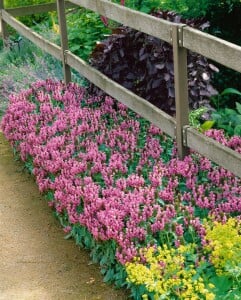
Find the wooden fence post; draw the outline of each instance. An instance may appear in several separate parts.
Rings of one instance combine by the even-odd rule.
[[[185,126],[189,126],[189,112],[188,89],[187,64],[187,50],[183,46],[182,42],[183,42],[182,30],[184,25],[173,25],[171,29],[172,29],[172,37],[173,47],[174,69],[175,93],[176,115],[176,139],[179,159],[183,159],[189,152],[189,150],[186,144],[186,137]]]
[[[0,31],[2,36],[3,42],[4,47],[8,46],[7,45],[8,32],[7,31],[7,25],[3,20],[1,17],[1,10],[5,9],[4,8],[4,0],[0,0]]]
[[[65,5],[64,0],[57,0],[57,7],[59,24],[59,28],[61,41],[62,55],[62,62],[63,66],[64,80],[67,85],[71,80],[71,73],[70,66],[67,64],[66,63],[65,55],[68,50],[68,41],[67,28],[65,12]]]

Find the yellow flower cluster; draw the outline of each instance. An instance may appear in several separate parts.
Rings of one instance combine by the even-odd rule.
[[[217,275],[228,274],[232,272],[230,270],[239,268],[240,275],[241,273],[241,222],[234,218],[230,218],[226,223],[212,222],[208,222],[205,224],[206,232],[206,239],[209,245],[205,246],[205,250],[210,253],[210,257],[211,261],[216,269]]]
[[[184,299],[197,300],[201,299],[212,300],[215,298],[213,293],[210,292],[205,286],[202,278],[200,276],[196,279],[193,278],[196,273],[194,265],[189,265],[185,267],[185,258],[184,253],[189,252],[192,245],[186,246],[182,246],[177,249],[171,248],[170,250],[165,244],[164,246],[155,248],[153,247],[142,249],[142,255],[146,261],[145,263],[140,262],[140,258],[136,258],[133,262],[126,263],[126,269],[128,276],[127,280],[136,285],[145,285],[147,291],[154,294],[154,299],[173,299],[174,296],[178,299]],[[146,294],[142,296],[143,300],[148,299]],[[210,284],[209,288],[214,288]]]

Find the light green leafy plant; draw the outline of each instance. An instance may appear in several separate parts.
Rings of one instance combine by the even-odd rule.
[[[223,102],[223,98],[228,95],[236,95],[241,98],[241,92],[233,88],[227,88],[221,93],[215,97],[216,105],[218,108],[216,111],[211,114],[211,118],[215,123],[215,128],[220,129],[224,129],[225,132],[230,136],[236,135],[241,136],[241,104],[238,102],[235,103],[235,107],[234,109],[228,108],[219,108],[221,107]]]
[[[107,27],[104,24],[101,20],[99,15],[91,11],[82,8],[67,15],[68,35],[69,43],[69,47],[72,52],[80,57],[85,60],[88,60],[89,56],[97,42],[104,39],[105,35],[110,34],[111,30]]]
[[[190,112],[189,115],[189,124],[193,127],[197,129],[202,132],[208,130],[214,126],[215,121],[211,120],[208,120],[202,123],[201,120],[201,116],[202,118],[203,114],[207,113],[208,109],[207,107],[201,107],[197,109]]]
[[[227,96],[233,95],[237,96],[241,96],[241,92],[234,88],[226,88],[220,93],[212,97],[211,101],[215,108],[218,110],[223,107],[227,105],[228,106],[227,100]]]
[[[241,136],[241,104],[237,102],[236,103],[236,109],[231,109],[227,108],[221,109],[220,110],[213,113],[212,114],[212,118],[214,122],[215,120],[215,127],[219,129],[224,129],[225,132],[230,136],[236,135]]]

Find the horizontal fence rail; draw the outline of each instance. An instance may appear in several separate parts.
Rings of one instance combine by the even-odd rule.
[[[170,116],[142,98],[136,95],[119,84],[109,78],[97,70],[92,67],[83,60],[68,51],[66,54],[66,62],[74,69],[81,73],[82,75],[104,91],[111,96],[127,106],[131,109],[157,126],[173,138],[175,135],[175,127],[176,123],[174,118]]]
[[[236,71],[241,72],[241,47],[235,44],[228,42],[216,37],[189,27],[185,26],[183,29],[183,38],[182,42],[184,47],[192,51],[200,54],[221,64]]]
[[[80,6],[84,7],[118,22],[125,25],[137,30],[161,39],[167,42],[171,43],[170,27],[173,23],[145,14],[111,2],[107,0],[71,0],[70,2]]]
[[[3,20],[17,31],[35,44],[43,50],[60,60],[62,59],[61,52],[61,47],[55,44],[50,42],[37,33],[32,30],[19,21],[17,20],[7,12],[3,10],[2,11],[1,15]]]
[[[241,154],[229,148],[210,138],[202,134],[193,128],[189,127],[184,128],[184,133],[186,141],[187,146],[203,155],[207,157],[211,160],[222,166],[228,170],[232,171],[235,174],[241,177]]]
[[[107,0],[73,0],[69,1],[57,0],[62,5],[56,5],[56,3],[51,3],[31,6],[27,8],[14,8],[6,10],[3,9],[3,0],[0,0],[0,23],[5,26],[7,23],[42,49],[62,61],[63,65],[71,67],[114,98],[123,103],[143,117],[150,121],[173,138],[181,139],[181,145],[182,149],[191,148],[232,172],[241,178],[241,155],[233,150],[200,133],[195,129],[188,126],[187,121],[188,106],[187,102],[186,51],[184,50],[191,50],[234,70],[241,72],[241,47],[192,28],[182,24],[176,24],[112,3]],[[65,44],[65,49],[54,44],[45,39],[15,19],[14,16],[45,12],[56,10],[57,6],[62,9],[81,6],[96,12],[120,23],[158,38],[172,44],[174,52],[175,86],[176,97],[177,119],[175,119],[143,99],[112,80],[69,51]],[[67,25],[60,20],[62,28]],[[58,12],[59,16],[65,12]],[[3,38],[6,32],[2,32]]]

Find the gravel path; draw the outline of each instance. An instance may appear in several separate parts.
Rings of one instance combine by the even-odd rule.
[[[48,300],[52,299],[57,300],[70,300],[74,299],[87,300],[123,300],[128,298],[123,291],[116,291],[114,288],[103,283],[98,266],[91,263],[87,252],[78,248],[75,244],[73,240],[64,240],[64,234],[57,221],[53,217],[50,209],[42,198],[32,177],[23,171],[22,163],[14,161],[11,149],[0,131],[0,300]]]

